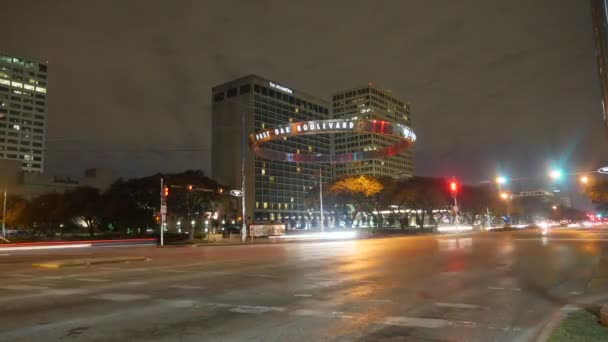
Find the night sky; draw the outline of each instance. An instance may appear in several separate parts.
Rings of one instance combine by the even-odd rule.
[[[411,103],[413,125],[417,134],[416,171],[418,175],[455,176],[470,182],[493,178],[497,170],[516,177],[542,176],[553,161],[573,171],[593,169],[608,161],[608,137],[602,130],[600,97],[588,0],[573,0],[489,0],[307,1],[13,1],[4,5],[0,52],[49,62],[49,95],[46,172],[76,174],[88,167],[112,168],[120,176],[132,176],[194,168],[210,169],[211,86],[254,72],[284,85],[329,99],[334,91],[372,82]]]

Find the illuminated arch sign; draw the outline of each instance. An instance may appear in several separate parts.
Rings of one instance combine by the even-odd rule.
[[[608,166],[604,166],[606,167],[603,167],[597,170],[598,173],[603,174],[608,174]]]
[[[269,129],[250,135],[250,145],[258,157],[271,160],[304,163],[329,163],[334,164],[388,157],[398,154],[412,146],[416,139],[415,133],[407,126],[392,122],[377,120],[360,120],[334,119],[332,120],[322,120],[298,122],[288,124]],[[393,145],[382,149],[339,154],[291,153],[282,152],[263,147],[263,143],[303,135],[326,134],[333,133],[371,133],[394,137],[400,140]]]

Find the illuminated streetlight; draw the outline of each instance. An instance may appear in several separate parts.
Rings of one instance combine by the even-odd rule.
[[[589,182],[589,178],[587,176],[584,176],[580,177],[580,182],[584,184],[587,184]]]
[[[500,194],[500,198],[504,200],[508,199],[509,197],[508,193],[504,192]]]
[[[555,205],[553,205],[552,208],[553,210],[557,210],[557,206]]]
[[[507,178],[503,176],[497,176],[495,180],[497,184],[505,184],[507,182]]]
[[[558,180],[562,178],[562,172],[561,170],[553,169],[555,170],[551,170],[549,174],[550,178],[554,180]]]

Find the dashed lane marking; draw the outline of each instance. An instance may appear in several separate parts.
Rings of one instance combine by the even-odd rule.
[[[185,290],[200,290],[205,288],[203,286],[185,285],[181,285],[177,284],[179,285],[174,285],[168,286],[171,288]]]
[[[143,281],[131,281],[123,283],[126,285],[133,286],[138,286],[147,284],[149,282]]]
[[[74,280],[85,282],[108,282],[111,280],[106,279],[96,278],[75,278]]]
[[[491,290],[500,290],[517,291],[521,291],[521,288],[509,288],[501,287],[489,286],[488,289]]]
[[[442,302],[441,302],[434,303],[435,306],[440,307],[452,308],[465,309],[477,309],[481,308],[477,305],[461,303],[454,303]]]
[[[7,274],[7,276],[15,277],[26,278],[31,278],[34,276],[29,274],[13,273],[9,273],[11,274]]]
[[[311,297],[314,295],[310,294],[294,294],[295,297]]]
[[[264,274],[254,274],[252,275],[247,275],[248,277],[252,277],[269,278],[273,278],[276,276]]]
[[[75,295],[88,294],[90,290],[86,289],[49,289],[51,290],[47,290],[44,292],[45,294],[62,296]]]
[[[246,314],[259,314],[269,312],[282,312],[286,309],[281,307],[259,306],[242,305],[238,305],[228,310],[231,312],[241,313]]]
[[[18,291],[32,291],[45,290],[49,287],[30,285],[2,285],[4,286],[0,286],[0,289]]]
[[[8,253],[1,253],[0,256],[9,256],[12,254]]]
[[[137,294],[115,293],[105,293],[107,294],[103,294],[96,296],[92,298],[119,302],[126,302],[147,299],[151,297],[149,295]]]
[[[387,325],[392,325],[405,327],[426,328],[433,329],[442,328],[450,326],[449,320],[428,318],[404,317],[399,317],[391,316],[393,317],[388,317],[381,321],[382,324]]]

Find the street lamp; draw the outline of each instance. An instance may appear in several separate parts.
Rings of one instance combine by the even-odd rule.
[[[497,176],[495,180],[497,184],[505,184],[507,182],[507,178],[503,176]]]
[[[553,205],[552,208],[553,210],[557,210],[557,205]]]
[[[589,178],[586,176],[581,176],[580,179],[579,179],[582,184],[587,184],[589,182]]]
[[[549,177],[553,180],[558,180],[562,178],[562,171],[557,169],[554,169],[549,172]]]
[[[506,200],[510,197],[509,196],[506,192],[504,192],[500,194],[500,198],[504,200]]]

